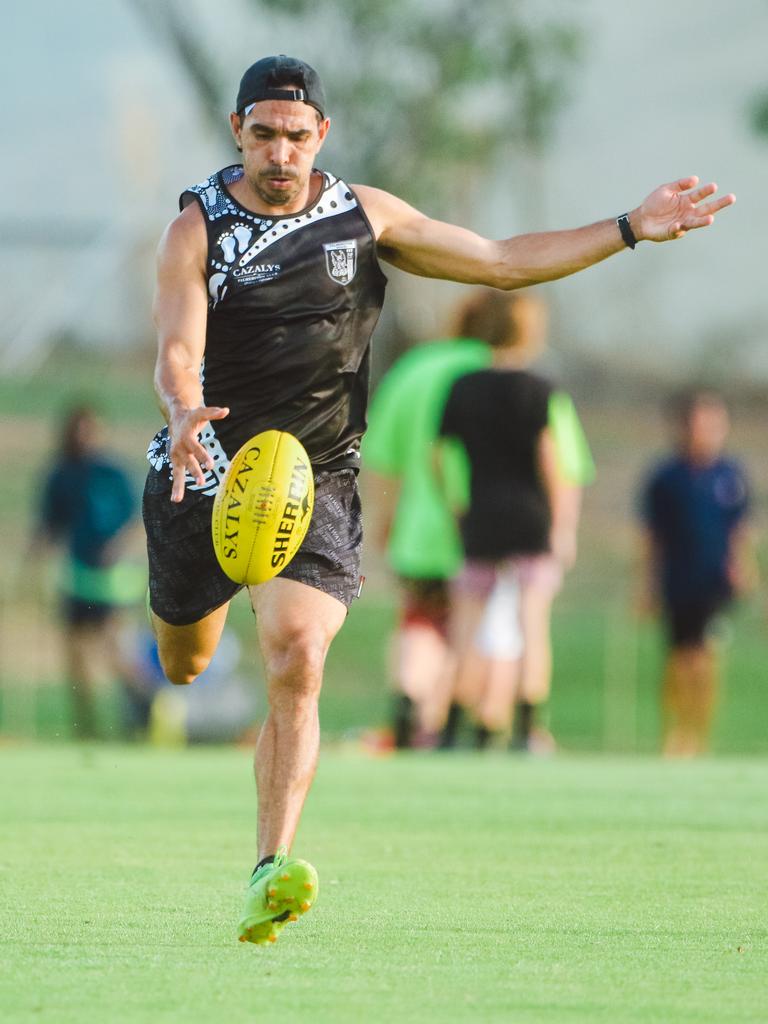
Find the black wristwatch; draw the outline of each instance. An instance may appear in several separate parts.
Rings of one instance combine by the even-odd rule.
[[[619,216],[616,221],[622,237],[625,243],[629,248],[634,250],[637,240],[632,229],[629,219],[629,214],[626,213]]]

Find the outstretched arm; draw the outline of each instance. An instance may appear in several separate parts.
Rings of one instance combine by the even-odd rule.
[[[157,283],[154,306],[154,319],[158,332],[158,353],[155,371],[155,391],[169,427],[170,445],[169,451],[173,472],[172,502],[183,500],[187,469],[200,485],[204,483],[204,471],[210,467],[210,458],[197,437],[210,419],[221,419],[228,415],[229,409],[204,406],[200,381],[200,369],[204,353],[207,316],[207,293],[205,275],[206,243],[205,228],[197,206],[190,205],[167,229],[161,241],[158,254]]]
[[[488,240],[468,230],[429,218],[390,194],[359,185],[356,190],[376,235],[381,258],[404,270],[418,275],[511,289],[557,279],[578,272],[622,250],[626,245],[614,218],[577,229],[521,235],[499,241]],[[713,222],[715,214],[735,201],[732,193],[707,202],[717,189],[716,184],[698,185],[698,177],[688,177],[659,187],[628,215],[636,241],[666,241],[682,237],[687,231],[708,226]]]
[[[634,556],[634,592],[633,603],[635,613],[642,618],[654,617],[658,614],[660,602],[661,552],[659,545],[650,528],[643,526],[638,534]]]
[[[760,584],[760,571],[757,556],[757,546],[754,528],[749,521],[742,521],[732,533],[729,544],[728,573],[734,591],[737,596],[747,596],[753,594],[758,588]]]
[[[576,562],[578,524],[580,515],[582,488],[567,480],[561,469],[556,440],[550,427],[546,427],[539,436],[537,448],[537,461],[540,475],[548,501],[551,519],[550,547],[553,554],[564,570],[570,570]]]

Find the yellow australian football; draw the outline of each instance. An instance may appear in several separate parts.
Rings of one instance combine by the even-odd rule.
[[[279,574],[293,558],[305,537],[311,518],[314,499],[314,478],[309,458],[301,443],[292,434],[277,430],[268,430],[256,435],[243,445],[232,459],[215,497],[212,515],[212,534],[215,553],[222,570],[236,583],[251,585],[263,583]]]

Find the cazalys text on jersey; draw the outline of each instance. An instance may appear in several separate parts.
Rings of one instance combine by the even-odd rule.
[[[247,284],[272,280],[279,276],[282,268],[280,264],[265,263],[261,264],[249,264],[243,267],[237,267],[231,271],[232,277],[243,283]]]

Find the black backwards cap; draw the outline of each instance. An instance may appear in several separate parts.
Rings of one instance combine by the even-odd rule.
[[[258,61],[246,70],[241,80],[236,101],[236,112],[241,115],[250,104],[264,100],[290,100],[305,103],[315,108],[321,116],[325,116],[325,95],[319,76],[313,68],[301,60],[281,54],[264,58]]]

